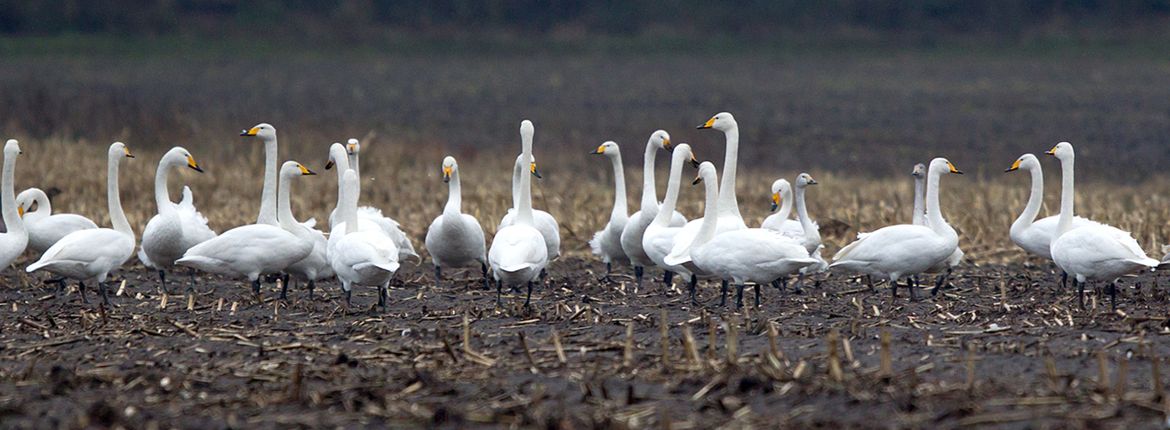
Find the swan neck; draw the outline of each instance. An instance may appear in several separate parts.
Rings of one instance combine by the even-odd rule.
[[[924,192],[925,183],[925,178],[919,177],[915,177],[914,196],[914,200],[912,218],[912,225],[924,225],[925,221]]]
[[[284,228],[288,229],[297,222],[291,210],[291,187],[292,177],[282,175],[280,179],[278,202],[278,215],[279,225]]]
[[[663,226],[668,225],[676,208],[680,186],[684,157],[676,156],[672,158],[669,172],[668,183],[664,200],[655,217],[652,223]]]
[[[15,156],[9,156],[5,155],[3,162],[3,168],[0,178],[0,205],[2,205],[2,218],[10,233],[16,233],[20,234],[25,232],[24,221],[20,218],[17,208],[14,189],[14,182]],[[42,209],[38,205],[38,212]]]
[[[1043,174],[1041,168],[1036,167],[1029,169],[1031,178],[1031,185],[1030,194],[1026,205],[1023,211],[1012,225],[1013,230],[1026,228],[1032,225],[1040,210],[1043,203]]]
[[[135,235],[129,223],[123,210],[120,198],[120,193],[118,173],[119,169],[119,161],[122,156],[121,153],[116,152],[111,154],[108,161],[107,181],[107,189],[108,209],[113,229],[119,232],[134,237]]]
[[[705,198],[704,217],[698,232],[690,246],[692,250],[712,240],[716,234],[719,215],[718,199],[720,195],[719,189],[716,181],[710,181],[710,183],[705,182]]]
[[[513,210],[518,210],[520,206],[520,198],[521,176],[523,173],[522,162],[519,158],[514,165],[512,181],[512,206]]]
[[[52,215],[52,208],[50,200],[47,195],[43,192],[37,192],[34,196],[34,201],[37,205],[37,209],[34,213],[46,216]],[[26,211],[26,217],[28,214]]]
[[[169,197],[168,184],[168,166],[162,161],[160,161],[155,177],[154,190],[156,205],[160,214],[169,213],[174,210],[173,204]]]
[[[611,160],[614,174],[615,188],[614,203],[611,215],[611,219],[628,217],[628,211],[626,189],[626,185],[624,175],[624,169],[620,154],[610,158]]]
[[[345,192],[344,179],[343,181],[344,174],[349,168],[348,158],[344,157],[338,159],[338,157],[333,157],[334,167],[337,171],[337,201],[335,206],[336,210],[342,210],[343,206],[343,198]],[[345,222],[343,220],[339,222]]]
[[[794,203],[793,193],[789,190],[789,191],[782,192],[781,199],[782,197],[781,207],[777,213],[777,217],[782,220],[786,220],[790,218],[792,211]]]
[[[265,167],[264,179],[260,211],[257,221],[258,224],[278,225],[276,194],[278,175],[276,166],[278,154],[278,148],[277,139],[265,140]]]
[[[656,191],[655,174],[655,168],[657,149],[653,142],[649,141],[646,146],[644,155],[643,172],[643,185],[641,198],[640,209],[644,211],[651,207],[657,207],[658,203]]]
[[[357,198],[356,181],[343,181],[342,188],[342,195],[341,214],[341,222],[345,223],[345,228],[343,234],[348,234],[358,232],[359,228],[358,224],[357,209]]]
[[[458,170],[452,170],[448,184],[449,188],[449,194],[447,202],[444,209],[444,214],[461,214],[461,184]]]
[[[517,211],[517,220],[524,225],[534,226],[532,206],[531,189],[531,174],[520,174],[520,206]],[[530,137],[524,136],[522,144],[522,166],[529,166],[533,163],[532,152],[532,142]]]
[[[720,185],[718,206],[721,214],[742,218],[739,211],[735,187],[739,139],[739,132],[737,126],[733,126],[725,132],[726,138],[726,143],[725,160],[723,170],[723,178]]]
[[[805,189],[799,186],[795,191],[795,204],[799,222],[806,237],[820,236],[808,215],[805,200]]]
[[[941,213],[939,199],[939,182],[941,177],[941,173],[937,171],[932,171],[928,173],[929,178],[926,186],[927,214],[926,214],[929,227],[937,233],[942,234],[946,233],[949,229],[952,234],[954,230],[947,224]]]
[[[1061,209],[1056,238],[1071,229],[1074,215],[1074,201],[1075,197],[1074,176],[1074,157],[1070,156],[1067,160],[1061,160],[1062,178],[1061,205]]]

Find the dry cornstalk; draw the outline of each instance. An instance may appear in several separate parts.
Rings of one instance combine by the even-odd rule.
[[[665,369],[669,370],[671,365],[670,363],[669,334],[668,329],[667,314],[665,308],[660,311],[659,325],[661,349],[661,361],[664,368]]]
[[[714,362],[716,355],[717,330],[713,319],[704,312],[704,316],[708,324],[708,328],[707,357],[709,361]]]
[[[828,365],[830,377],[836,382],[843,382],[843,374],[839,359],[838,346],[840,336],[837,328],[832,328],[829,333],[827,338],[828,348]]]
[[[164,293],[160,296],[159,310],[165,310],[167,306],[168,300],[168,294]]]
[[[973,348],[967,346],[965,360],[966,368],[966,387],[968,391],[972,391],[975,389],[976,381],[976,366]]]
[[[1115,392],[1116,398],[1120,401],[1124,399],[1127,390],[1128,372],[1128,364],[1129,360],[1124,355],[1118,360],[1117,375],[1116,374],[1117,380]]]
[[[1098,391],[1102,393],[1108,393],[1111,385],[1108,372],[1108,367],[1107,363],[1108,359],[1105,350],[1099,350],[1097,354],[1098,371],[1097,386]]]
[[[535,370],[539,370],[539,367],[534,359],[530,348],[526,339],[525,333],[522,331],[518,331],[518,336],[527,360],[530,366]]]
[[[189,294],[188,297],[187,304],[187,308],[185,308],[189,311],[194,311],[195,302],[195,298],[194,294]]]
[[[1153,348],[1147,345],[1151,362],[1152,381],[1154,392],[1156,399],[1160,400],[1165,398],[1164,388],[1160,373],[1160,357],[1158,356]]]
[[[887,329],[883,328],[880,332],[880,361],[879,376],[883,378],[888,378],[892,376],[892,360],[890,348],[890,335]]]
[[[556,329],[552,327],[551,332],[551,339],[555,349],[558,359],[559,363],[563,364],[567,363],[567,358],[564,351],[559,335]]]
[[[469,352],[473,352],[471,344],[470,326],[468,313],[465,311],[462,317],[462,335],[463,349]]]
[[[684,330],[684,343],[690,359],[693,365],[701,368],[703,366],[702,361],[699,355],[693,334],[689,324],[683,326]]]
[[[737,327],[734,320],[724,323],[727,334],[726,356],[727,364],[730,366],[737,366],[739,357],[738,350]]]
[[[634,339],[633,341],[634,325],[633,320],[630,320],[627,324],[626,331],[626,335],[623,352],[623,367],[629,368],[633,363],[633,357]]]

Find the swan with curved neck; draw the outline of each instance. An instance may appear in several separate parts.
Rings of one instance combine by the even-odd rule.
[[[626,226],[621,233],[621,246],[623,251],[630,260],[634,267],[636,286],[636,291],[641,289],[645,267],[655,265],[654,261],[649,258],[642,246],[643,239],[646,229],[658,214],[660,206],[657,196],[655,181],[655,171],[656,155],[659,150],[673,150],[669,134],[663,130],[656,130],[649,138],[646,145],[643,162],[643,179],[641,200],[639,210],[630,216]],[[686,224],[687,220],[681,213],[674,211],[672,215],[671,226],[680,227]],[[665,283],[670,284],[673,274],[667,271],[664,277]]]
[[[926,196],[927,204],[927,226],[908,224],[888,226],[862,236],[857,240],[841,249],[834,257],[834,261],[830,267],[890,280],[895,297],[899,279],[921,273],[947,259],[958,247],[958,233],[942,218],[939,200],[939,181],[944,173],[962,173],[944,158],[936,158],[929,164]],[[910,287],[912,299],[916,292]]]
[[[338,206],[340,222],[338,226],[341,230],[332,234],[330,238],[331,243],[329,257],[331,267],[342,284],[347,306],[351,303],[352,285],[376,286],[379,288],[379,305],[385,310],[389,282],[400,266],[398,260],[399,251],[394,241],[379,230],[362,230],[359,224],[358,209],[358,179],[357,172],[347,168],[341,175],[341,202]]]
[[[461,184],[459,167],[455,157],[448,156],[443,159],[441,168],[443,181],[448,184],[448,199],[442,213],[434,219],[427,231],[424,243],[434,263],[436,286],[440,281],[442,267],[466,267],[479,263],[483,276],[484,289],[489,289],[485,235],[477,219],[473,215],[461,213]]]
[[[742,307],[743,288],[748,281],[756,283],[756,306],[759,306],[760,286],[797,272],[802,268],[815,263],[806,250],[794,241],[776,232],[762,228],[742,229],[717,234],[717,225],[724,218],[717,215],[719,190],[716,185],[717,175],[713,163],[705,162],[700,165],[695,183],[704,182],[706,194],[703,223],[687,254],[698,268],[719,278],[734,283],[737,287],[737,307]],[[692,289],[692,301],[695,294]]]
[[[529,174],[520,174],[519,205],[516,211],[515,223],[499,230],[494,238],[488,253],[488,258],[494,277],[497,281],[497,305],[500,301],[503,285],[527,285],[528,292],[525,302],[526,307],[530,305],[533,282],[537,280],[550,259],[543,235],[536,229],[531,204],[531,182]],[[522,144],[521,165],[534,165],[532,155],[534,128],[530,121],[524,119],[520,126]]]
[[[9,139],[4,148],[3,168],[0,179],[0,214],[8,231],[0,235],[0,270],[6,268],[18,257],[23,253],[29,243],[29,235],[22,217],[22,212],[16,203],[14,187],[14,175],[16,159],[21,153],[18,141],[14,139]]]
[[[45,251],[39,260],[26,268],[27,273],[43,269],[54,274],[79,281],[79,291],[83,300],[88,303],[84,293],[84,281],[93,279],[97,282],[104,302],[109,302],[106,292],[106,282],[109,272],[122,266],[134,253],[136,238],[123,211],[120,199],[118,173],[120,160],[134,157],[122,142],[115,142],[109,148],[107,155],[107,197],[109,214],[113,228],[103,228],[77,231],[66,236]]]
[[[669,272],[679,273],[685,278],[694,278],[691,271],[682,265],[666,263],[666,259],[671,252],[683,227],[672,226],[672,215],[677,204],[681,183],[681,177],[684,163],[689,162],[693,165],[699,165],[689,145],[685,144],[678,144],[672,152],[668,183],[663,203],[659,211],[651,223],[647,228],[643,237],[643,249],[651,260],[659,267]]]
[[[288,161],[281,166],[278,177],[280,182],[277,206],[278,213],[286,215],[276,217],[278,226],[260,223],[236,227],[190,248],[176,264],[215,274],[248,279],[256,295],[260,294],[260,276],[284,271],[290,266],[308,256],[313,248],[312,244],[298,237],[293,231],[303,227],[291,216],[290,183],[298,177],[316,174],[295,161]]]
[[[1094,224],[1078,227],[1074,225],[1074,169],[1075,155],[1072,145],[1062,141],[1046,153],[1054,156],[1061,162],[1062,178],[1061,210],[1055,236],[1051,245],[1051,254],[1054,261],[1064,272],[1073,276],[1077,285],[1080,305],[1084,307],[1084,286],[1087,281],[1108,281],[1112,307],[1116,310],[1116,281],[1120,276],[1141,271],[1154,269],[1159,265],[1159,261],[1148,257],[1144,251],[1130,233],[1105,224]]]
[[[68,213],[53,214],[49,198],[45,192],[38,188],[29,188],[17,195],[16,200],[17,209],[23,221],[28,234],[28,248],[38,253],[42,253],[66,235],[76,231],[88,229],[96,229],[97,225],[91,220],[80,215]],[[28,210],[35,205],[36,210]]]
[[[158,213],[151,218],[144,229],[141,246],[138,256],[145,266],[157,270],[163,291],[167,292],[166,272],[192,246],[212,238],[216,235],[207,225],[207,219],[195,209],[189,188],[184,186],[184,198],[178,205],[170,200],[167,184],[168,171],[184,168],[189,168],[198,172],[203,172],[191,154],[183,147],[174,147],[162,156],[156,171],[154,192]],[[194,270],[191,271],[192,282],[188,289],[194,288]]]
[[[421,262],[421,258],[415,251],[412,243],[397,221],[387,216],[379,209],[369,206],[362,206],[357,208],[357,215],[359,219],[368,220],[377,224],[383,229],[385,234],[394,241],[398,249],[400,262],[412,257],[417,262]],[[361,185],[360,166],[360,158],[361,146],[357,139],[351,138],[345,147],[350,168],[358,175],[357,195],[360,202]]]
[[[521,185],[521,176],[531,176],[542,179],[535,160],[531,155],[528,163],[523,162],[522,154],[517,156],[516,162],[513,167],[512,186],[512,196],[513,206],[500,221],[497,230],[512,225],[516,222],[516,214],[520,205],[522,192]],[[548,212],[532,208],[534,227],[541,233],[546,245],[546,252],[549,262],[559,258],[561,241],[558,221]],[[529,205],[531,208],[531,192],[529,192]]]
[[[241,136],[257,137],[265,144],[265,161],[263,187],[260,205],[260,210],[257,220],[258,224],[278,225],[276,201],[277,181],[278,145],[275,127],[266,123],[262,123],[241,132]]]
[[[593,254],[601,256],[606,265],[606,280],[608,280],[614,263],[628,263],[629,259],[622,248],[621,243],[621,235],[629,221],[623,166],[619,147],[614,141],[607,141],[598,147],[592,154],[605,155],[609,160],[612,166],[614,178],[614,200],[610,218],[603,230],[596,232],[589,243]]]
[[[765,228],[791,236],[796,237],[803,235],[803,229],[799,221],[790,218],[794,203],[794,197],[791,184],[785,179],[781,178],[774,181],[771,187],[771,209],[774,213],[766,217],[761,224],[761,228]]]

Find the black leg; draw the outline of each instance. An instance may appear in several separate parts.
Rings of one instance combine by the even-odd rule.
[[[496,293],[497,291],[496,299],[496,303],[497,307],[501,305],[502,287],[502,280],[496,280]]]
[[[606,262],[606,274],[604,278],[603,277],[604,282],[608,283],[611,282],[612,264],[611,262]]]
[[[635,286],[636,291],[640,290],[643,282],[644,268],[643,266],[634,266],[635,279],[636,283],[636,288]]]
[[[346,307],[350,307],[351,303],[352,291],[352,289],[348,289],[344,291]]]
[[[871,275],[866,275],[866,282],[869,288],[870,292],[875,292],[876,288],[874,284],[873,279]]]
[[[737,289],[736,308],[738,309],[742,308],[743,304],[743,291],[745,287],[743,283],[736,285]]]
[[[291,279],[289,274],[286,273],[282,275],[281,279],[283,288],[287,288],[289,284]],[[283,291],[282,294],[282,299],[284,298],[283,295]]]
[[[107,293],[107,287],[105,282],[98,282],[99,292],[105,305],[109,305],[110,304]]]
[[[83,303],[88,304],[89,304],[89,301],[85,294],[85,290],[86,288],[84,282],[80,281],[79,282],[78,287]]]
[[[1076,283],[1078,288],[1079,305],[1080,309],[1084,310],[1084,282],[1078,280],[1074,280],[1074,283]]]
[[[1111,300],[1111,307],[1112,311],[1116,312],[1116,302],[1117,290],[1116,281],[1112,281],[1109,286],[1109,292]]]
[[[1068,276],[1067,272],[1062,271],[1061,274],[1061,291],[1064,291],[1067,287],[1067,282]]]
[[[794,291],[793,289],[794,294],[802,294],[803,292],[802,285],[803,287],[803,282],[804,274],[798,274],[798,278],[796,283],[794,285]],[[787,282],[787,279],[784,280]]]
[[[525,308],[529,308],[531,307],[530,303],[533,289],[533,284],[530,280],[527,284],[527,292],[526,299],[524,304]]]
[[[481,263],[481,269],[483,277],[483,290],[490,290],[489,278],[488,273],[488,267],[485,263]]]
[[[758,282],[755,286],[755,307],[759,309],[761,298],[761,286]]]
[[[386,287],[382,285],[378,285],[378,305],[384,312],[386,307]]]
[[[193,267],[188,269],[190,280],[190,286],[189,291],[194,292],[194,290],[196,283],[196,271]]]
[[[729,284],[725,279],[721,284],[721,297],[720,306],[726,306],[726,301]]]
[[[697,275],[692,275],[689,282],[689,293],[692,305],[697,303],[696,297],[697,291],[697,280],[698,282]]]
[[[674,272],[667,270],[669,271],[664,271],[663,281],[664,283],[667,287],[669,289],[673,282]]]
[[[547,269],[542,269],[540,275],[539,279],[542,284],[544,284],[545,283],[548,276],[548,274]]]
[[[253,281],[252,282],[252,288],[255,295],[258,296],[260,295],[260,291],[261,285],[259,278]]]
[[[160,282],[161,288],[164,293],[169,294],[169,290],[167,286],[166,277],[166,272],[161,269],[157,271]]]
[[[917,299],[916,291],[917,289],[912,286],[908,285],[907,286],[907,287],[910,293],[910,300],[912,301],[916,301]]]
[[[948,268],[939,278],[934,288],[931,293],[932,296],[936,296],[939,291],[945,286],[947,285],[950,276],[953,270],[952,268]]]
[[[283,301],[287,301],[287,292],[291,283],[291,279],[286,275],[282,284],[281,292],[279,298]]]
[[[315,281],[311,280],[308,283],[308,296],[309,300],[312,300],[314,296],[315,285]]]
[[[437,265],[436,264],[434,272],[435,276],[435,284],[436,288],[439,287],[441,278],[441,268]]]
[[[780,292],[783,293],[785,288],[781,285],[781,281],[782,280],[778,279],[771,282],[771,285],[775,288]]]

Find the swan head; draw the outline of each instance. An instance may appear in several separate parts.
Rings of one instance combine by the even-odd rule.
[[[697,127],[699,129],[714,129],[725,132],[734,128],[737,128],[737,123],[733,116],[727,112],[721,112],[712,117],[703,124]]]
[[[1061,161],[1065,161],[1073,158],[1074,152],[1072,145],[1068,142],[1061,142],[1045,153],[1054,156]]]
[[[661,149],[665,149],[672,152],[673,148],[669,133],[664,130],[655,130],[650,137],[649,141],[651,145]]]
[[[20,155],[22,152],[16,139],[8,139],[4,148],[4,154],[6,157]]]
[[[796,180],[796,188],[805,188],[810,185],[816,185],[818,182],[814,179],[807,173],[801,173]]]
[[[203,169],[198,164],[187,149],[180,147],[174,147],[165,154],[160,162],[160,165],[169,166],[185,166],[194,170],[202,173]]]
[[[911,175],[916,178],[920,179],[925,178],[927,171],[925,165],[921,163],[917,163],[913,168]]]
[[[592,154],[605,155],[609,157],[614,157],[621,154],[620,152],[618,144],[612,141],[606,141],[597,148]]]
[[[451,177],[457,169],[457,163],[454,157],[448,156],[443,159],[442,166],[443,182],[446,183],[450,182]]]
[[[110,147],[108,153],[111,159],[116,159],[119,157],[131,158],[135,158],[131,152],[128,146],[121,142],[114,142]]]
[[[532,156],[532,161],[529,165],[528,169],[531,174],[535,177],[539,179],[543,178],[538,169],[534,156]],[[519,169],[523,162],[523,154],[517,156],[515,164]]]
[[[347,153],[348,154],[346,146],[338,142],[334,142],[329,149],[328,161],[325,165],[325,169],[328,170],[332,168],[337,162],[337,160],[344,160],[348,163]]]
[[[317,174],[298,162],[294,161],[287,161],[281,166],[280,173],[281,177],[287,178],[310,175],[315,175]]]
[[[1018,170],[1022,168],[1023,169],[1031,171],[1035,168],[1039,167],[1039,160],[1033,154],[1029,153],[1021,156],[1016,160],[1012,164],[1009,168],[1005,169],[1005,172],[1010,172]]]
[[[771,187],[772,195],[771,200],[772,202],[770,211],[775,212],[780,206],[783,201],[784,195],[791,195],[791,184],[784,178],[775,180]]]
[[[521,122],[520,127],[520,133],[523,139],[532,139],[534,134],[534,128],[533,123],[529,120],[526,119]]]
[[[251,128],[243,131],[242,131],[240,136],[258,137],[266,141],[276,139],[276,130],[272,125],[265,123],[261,123]]]
[[[703,161],[698,168],[698,173],[696,177],[692,182],[692,185],[696,185],[705,181],[714,182],[717,174],[714,164],[709,161]]]
[[[30,188],[23,191],[17,195],[15,200],[19,216],[23,217],[29,210],[36,201],[38,197],[43,196],[47,201],[47,197],[43,191],[38,188]]]
[[[690,145],[685,143],[679,143],[672,152],[672,158],[680,162],[687,161],[693,166],[697,168],[701,165],[694,155]]]
[[[348,154],[356,154],[360,153],[361,148],[359,140],[355,138],[349,138],[345,147]]]
[[[948,160],[940,157],[932,160],[929,166],[929,172],[933,173],[936,172],[944,173],[963,174],[955,165]]]

